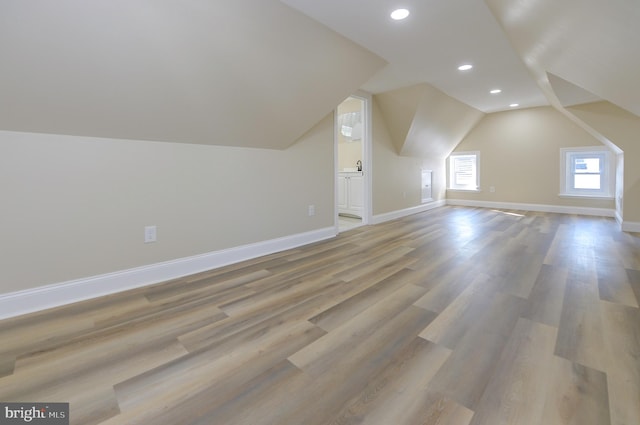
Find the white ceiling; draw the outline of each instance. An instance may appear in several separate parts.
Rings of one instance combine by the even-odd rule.
[[[428,83],[449,95],[485,113],[510,109],[510,103],[517,103],[522,107],[549,105],[548,101],[517,54],[511,46],[499,24],[482,0],[280,0],[285,3],[359,44],[386,60],[388,64],[361,88],[367,91],[378,93],[418,83]],[[403,21],[393,21],[389,16],[392,10],[399,7],[408,8],[412,14]],[[473,70],[465,72],[458,71],[457,67],[464,63],[474,64]],[[491,95],[489,91],[495,88],[503,89],[501,94]]]

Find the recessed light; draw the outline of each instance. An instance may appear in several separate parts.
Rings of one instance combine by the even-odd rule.
[[[402,9],[397,9],[393,11],[390,15],[392,19],[397,20],[402,20],[408,17],[410,13],[408,9],[400,8]]]
[[[471,69],[474,67],[470,64],[465,64],[458,67],[458,70],[462,71],[466,71]]]
[[[519,106],[519,104],[517,103],[513,103],[509,105],[511,108],[514,108]]]
[[[497,94],[501,93],[502,90],[500,89],[494,89],[490,91],[490,94]]]

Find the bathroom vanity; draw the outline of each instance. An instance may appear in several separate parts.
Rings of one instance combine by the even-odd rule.
[[[338,173],[338,211],[340,215],[356,217],[361,218],[363,213],[364,199],[363,192],[364,190],[363,171],[343,171]]]

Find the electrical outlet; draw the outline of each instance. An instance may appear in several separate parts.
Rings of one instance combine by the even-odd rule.
[[[157,238],[157,230],[156,226],[145,226],[144,231],[144,241],[145,243],[149,243],[156,242]]]
[[[492,193],[496,192],[495,191],[495,186],[490,186],[490,190],[488,190]]]
[[[309,205],[308,208],[308,216],[315,216],[315,205]]]

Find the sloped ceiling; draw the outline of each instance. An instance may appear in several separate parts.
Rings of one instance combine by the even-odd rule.
[[[625,151],[635,155],[640,152],[640,144],[637,143],[637,135],[640,134],[640,118],[634,114],[607,101],[590,103],[570,106],[567,108],[570,113],[605,137],[608,140],[616,144],[614,151],[619,152]]]
[[[637,27],[640,20],[640,3],[635,0],[484,0],[501,24],[512,44],[532,73],[551,102],[558,106],[556,95],[548,80],[547,73],[552,74],[600,98],[608,101],[640,117],[640,85],[637,80],[640,73],[640,32]]]
[[[382,93],[375,96],[397,150],[402,156],[433,157],[446,157],[485,115],[481,112],[447,95],[428,84],[423,83],[417,85]]]
[[[280,149],[289,146],[386,64],[382,59],[277,0],[98,0],[94,1],[74,0],[4,0],[0,6],[0,129],[5,130]]]
[[[382,113],[386,125],[397,152],[400,153],[405,142],[423,95],[422,90],[416,90],[416,86],[410,86],[378,94],[374,96]]]
[[[549,83],[560,103],[564,107],[601,101],[601,99],[588,91],[569,82],[551,73],[547,73],[547,76]]]

